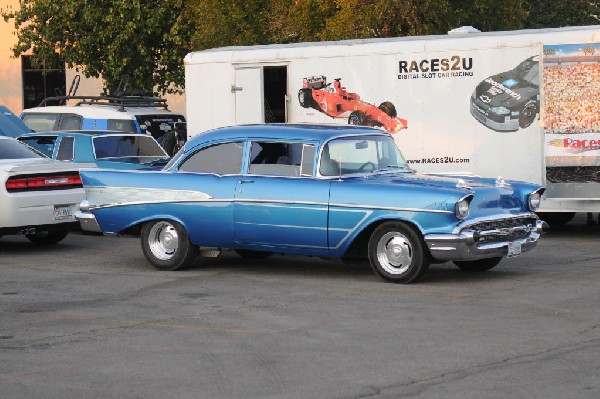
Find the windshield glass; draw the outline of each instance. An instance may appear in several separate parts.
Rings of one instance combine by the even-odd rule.
[[[31,149],[26,145],[16,140],[10,139],[0,139],[0,160],[9,159],[41,158],[44,157]]]
[[[159,144],[151,136],[126,136],[117,135],[113,136],[109,136],[93,137],[94,152],[97,159],[132,157],[159,157],[168,158],[168,156]]]
[[[332,176],[345,175],[359,173],[367,173],[386,170],[403,169],[408,169],[407,165],[400,151],[391,136],[365,136],[361,137],[352,137],[335,139],[327,143],[322,150],[321,155],[319,171],[322,176]]]

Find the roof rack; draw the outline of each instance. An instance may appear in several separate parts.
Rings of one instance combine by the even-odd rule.
[[[125,107],[142,107],[161,108],[165,110],[168,110],[167,100],[162,98],[141,96],[124,96],[120,97],[112,96],[57,96],[53,97],[46,97],[39,105],[40,107],[47,106],[49,101],[57,101],[61,104],[65,105],[68,100],[79,100],[74,106],[87,105],[97,105],[118,107],[120,111],[125,111]]]

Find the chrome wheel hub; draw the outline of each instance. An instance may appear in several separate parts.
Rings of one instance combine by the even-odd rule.
[[[148,240],[149,247],[153,255],[160,260],[169,260],[174,256],[178,248],[178,244],[179,240],[177,232],[174,226],[167,222],[159,222],[154,224],[150,230]]]
[[[377,258],[382,268],[387,272],[391,274],[397,275],[405,273],[413,262],[413,249],[409,240],[403,235],[398,232],[389,232],[382,236],[377,245]]]

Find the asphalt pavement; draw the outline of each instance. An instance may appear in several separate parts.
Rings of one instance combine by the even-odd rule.
[[[387,283],[375,275],[367,264],[352,265],[315,258],[277,255],[264,260],[250,262],[231,253],[197,262],[192,268],[178,272],[155,271],[143,257],[138,238],[73,234],[56,246],[36,247],[22,237],[0,237],[0,398],[482,398],[600,398],[600,226],[587,226],[584,215],[580,215],[563,229],[552,229],[533,251],[505,261],[489,272],[469,274],[448,263],[433,266],[421,282],[407,286]]]

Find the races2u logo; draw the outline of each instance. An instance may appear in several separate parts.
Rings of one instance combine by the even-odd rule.
[[[398,79],[417,79],[446,78],[472,76],[473,60],[471,57],[463,57],[456,55],[446,58],[435,58],[409,61],[405,60],[399,60],[399,70]]]

